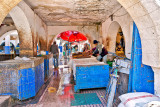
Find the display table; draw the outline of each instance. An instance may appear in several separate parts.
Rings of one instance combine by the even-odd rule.
[[[97,61],[95,57],[90,58],[76,59],[72,59],[69,64],[70,67],[72,68],[75,82],[76,83],[74,87],[75,92],[77,92],[81,89],[96,88],[98,88],[107,87],[107,86],[109,79],[109,65],[106,64],[102,62]]]
[[[44,83],[44,59],[42,58],[31,58],[31,60],[23,61],[25,60],[15,60],[1,61],[0,64],[0,95],[10,95],[14,98],[21,100],[24,100],[35,96],[41,87]]]

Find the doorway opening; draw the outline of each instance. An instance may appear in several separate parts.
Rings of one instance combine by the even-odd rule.
[[[121,57],[125,57],[125,41],[123,33],[121,27],[120,27],[117,34],[116,39],[116,46],[115,50],[116,54],[117,55]]]

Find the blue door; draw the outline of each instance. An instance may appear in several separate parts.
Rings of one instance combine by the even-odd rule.
[[[130,71],[129,80],[129,86],[128,91],[131,92],[148,92],[154,94],[154,73],[151,67],[146,65],[142,64],[142,51],[141,40],[138,29],[135,23],[133,25],[133,29],[132,46],[132,52],[131,56],[132,66]]]

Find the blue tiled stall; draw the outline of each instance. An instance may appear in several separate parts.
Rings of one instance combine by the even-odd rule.
[[[29,61],[23,61],[17,60],[19,61],[12,60],[0,62],[0,87],[0,95],[10,95],[14,98],[21,100],[24,100],[35,96],[40,89],[41,87],[44,83],[44,59],[42,58],[35,58]]]
[[[46,55],[40,56],[44,58],[44,76],[46,80],[53,74],[53,54],[48,54],[50,55]]]
[[[95,88],[99,88],[106,87],[108,83],[109,79],[109,65],[102,63],[98,62],[98,61],[94,63],[93,62],[90,64],[85,61],[83,62],[82,60],[80,61],[84,63],[85,64],[73,64],[73,66],[75,66],[74,77],[75,75],[75,81],[76,85],[74,87],[75,92],[78,92],[80,88],[81,89]],[[86,60],[90,60],[88,57]],[[74,61],[73,63],[75,63]]]

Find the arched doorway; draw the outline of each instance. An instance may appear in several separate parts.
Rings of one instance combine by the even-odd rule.
[[[120,28],[122,27],[120,27],[117,34],[116,41],[116,46],[115,51],[118,56],[125,57],[125,41],[122,29]]]
[[[16,46],[19,42],[18,34],[17,30],[12,30],[10,31],[9,31],[5,33],[2,35],[1,34],[0,40],[1,48],[1,52],[5,53],[6,54],[12,54],[10,53],[15,54]]]
[[[15,50],[15,46],[11,41],[10,44],[11,49]],[[5,42],[2,42],[0,46],[4,47],[5,46]]]
[[[119,23],[115,21],[111,23],[108,29],[108,33],[107,36],[103,41],[104,45],[107,49],[110,53],[111,52],[115,53],[120,56],[125,56],[125,41],[123,32],[121,27]]]
[[[18,32],[19,43],[20,47],[20,56],[33,56],[33,44],[31,31],[29,23],[27,18],[22,10],[17,6],[13,8],[9,13],[6,18],[7,19],[13,20],[12,21],[12,23],[15,23],[10,26],[3,24],[5,25],[5,29],[9,28],[10,29],[15,29],[15,27],[17,32]],[[13,31],[7,31],[9,33]],[[6,22],[8,22],[7,20]],[[5,36],[4,34],[3,36]]]
[[[67,31],[62,32],[55,37],[53,39],[50,43],[51,45],[53,41],[56,41],[59,46],[60,52],[64,53],[63,54],[63,56],[67,56],[72,53],[79,52],[83,52],[83,50],[86,44],[89,48],[87,49],[90,49],[90,45],[91,46],[88,40],[87,41],[88,38],[86,36],[80,32],[78,31],[69,30]],[[65,36],[69,39],[59,37],[63,35],[67,35]],[[87,38],[87,39],[83,40],[83,37]],[[78,37],[80,38],[75,38]]]
[[[145,32],[144,28],[151,32],[152,32],[153,29],[149,28],[154,26],[154,33],[142,33],[143,37],[145,37],[149,36],[154,37],[155,34],[157,38],[158,36],[159,26],[155,26],[159,19],[157,18],[152,17],[150,14],[154,12],[154,14],[158,15],[159,11],[155,11],[157,10],[154,8],[150,8],[150,6],[148,3],[140,1],[140,0],[133,1],[121,0],[117,0],[127,11],[131,16],[139,28],[140,28],[140,32]],[[149,65],[153,65],[155,67],[159,66],[159,54],[158,56],[159,50],[155,49],[157,50],[152,51],[152,54],[155,54],[153,55],[151,55],[147,53],[144,53],[150,51],[149,48],[145,48],[147,49],[143,49],[143,51],[142,51],[144,55],[143,60],[144,63]],[[2,14],[0,14],[1,18],[0,19],[0,23],[1,23],[10,10],[16,6],[21,0],[15,0],[13,4],[13,1],[2,1],[2,8],[5,8],[1,10],[0,9],[0,13],[4,13]],[[150,3],[153,7],[157,7],[157,5],[155,1],[150,2]],[[152,60],[152,58],[147,59],[149,58],[146,56],[156,56],[156,61]],[[155,44],[158,43],[159,42],[155,40],[154,42],[152,42],[152,45],[154,45],[154,47],[159,47]],[[137,9],[138,8],[142,10],[138,11],[134,8],[131,7],[135,5],[136,5]],[[147,20],[149,20],[144,22],[145,18]],[[142,45],[143,45],[144,41],[142,40],[143,41]],[[149,7],[148,9],[147,6],[149,6]],[[158,62],[155,64],[153,63]],[[157,43],[153,43],[155,42],[156,42]],[[9,11],[6,11],[7,10]],[[157,21],[154,21],[155,20]],[[154,36],[151,36],[152,35]]]
[[[20,56],[33,56],[33,46],[32,35],[30,26],[27,18],[22,10],[17,6],[15,7],[11,10],[9,14],[13,20],[15,24],[16,28],[18,32],[20,44]]]
[[[159,31],[159,26],[155,26],[160,22],[158,17],[160,17],[159,11],[157,11],[159,7],[156,3],[156,1],[154,0],[150,2],[146,1],[144,2],[140,0],[133,0],[129,1],[125,0],[117,0],[126,10],[130,15],[137,26],[137,27],[139,30],[140,35],[142,44],[142,54],[143,54],[142,58],[142,62],[147,65],[149,65],[153,67],[158,68],[160,67],[160,60],[159,55],[160,51],[159,49],[160,43],[158,38],[160,34]],[[150,7],[154,7],[155,8],[150,8]],[[135,9],[136,8],[138,9]],[[151,45],[148,45],[149,44]],[[160,94],[160,91],[159,92]]]

